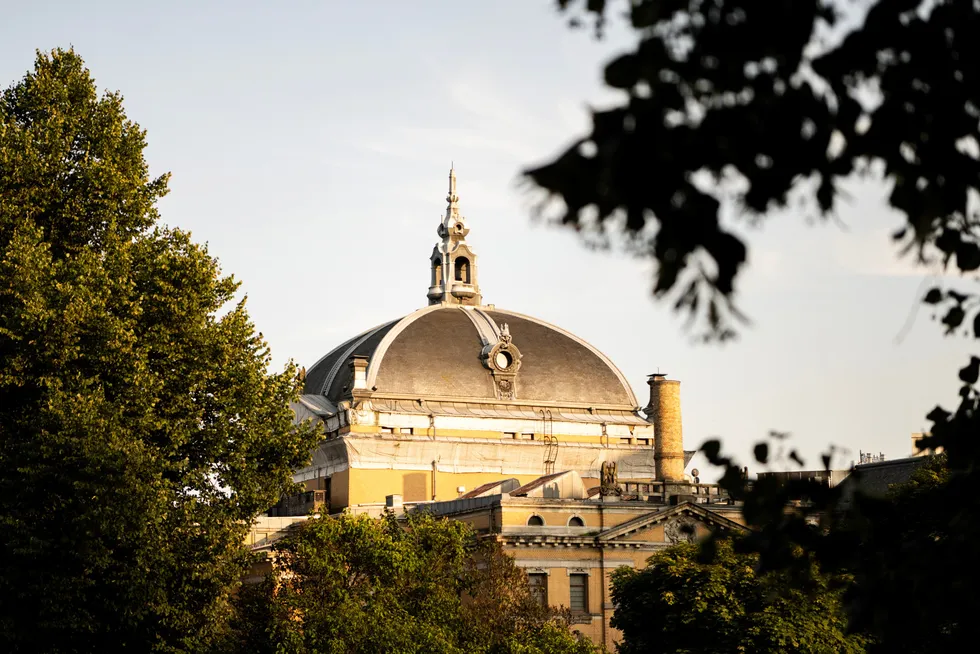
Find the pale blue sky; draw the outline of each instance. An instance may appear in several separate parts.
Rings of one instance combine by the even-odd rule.
[[[777,214],[751,233],[750,264],[739,287],[741,305],[754,321],[738,342],[723,347],[694,345],[676,315],[651,301],[649,267],[639,260],[587,251],[568,233],[530,221],[531,198],[516,185],[519,170],[556,153],[588,126],[587,106],[616,98],[601,87],[600,64],[627,43],[622,30],[597,44],[588,31],[569,31],[549,0],[344,2],[4,2],[0,32],[0,83],[10,84],[31,68],[35,49],[74,46],[87,62],[100,87],[122,91],[128,114],[148,131],[148,159],[154,173],[173,172],[170,195],[160,204],[165,222],[188,229],[244,283],[252,316],[271,344],[277,365],[292,357],[306,366],[356,332],[425,305],[430,251],[444,202],[448,162],[455,159],[463,214],[470,220],[485,301],[554,322],[593,343],[619,365],[645,403],[645,375],[658,368],[681,380],[686,447],[716,436],[747,462],[751,445],[771,429],[786,430],[811,463],[830,442],[853,451],[839,462],[847,464],[861,448],[896,457],[908,454],[910,433],[926,426],[924,415],[938,402],[954,404],[957,374],[971,343],[942,337],[927,311],[921,311],[901,343],[897,341],[926,277],[896,260],[887,235],[901,220],[885,207],[883,187],[855,185],[837,223],[809,225],[800,213]]]

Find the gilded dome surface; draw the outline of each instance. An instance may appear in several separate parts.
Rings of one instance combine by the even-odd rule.
[[[324,396],[334,403],[349,395],[352,382],[349,363],[354,356],[367,358],[367,390],[381,396],[439,400],[556,404],[569,406],[635,408],[638,402],[623,375],[607,357],[583,340],[559,328],[531,317],[487,306],[470,306],[435,304],[362,333],[335,348],[307,371],[304,393]]]

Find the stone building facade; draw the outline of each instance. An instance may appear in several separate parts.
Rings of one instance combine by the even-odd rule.
[[[739,529],[739,511],[711,485],[693,483],[684,470],[694,452],[684,451],[679,382],[659,373],[649,377],[649,399],[642,407],[621,371],[598,349],[567,331],[530,316],[485,304],[478,280],[478,256],[467,241],[470,230],[459,209],[455,172],[450,170],[446,212],[436,231],[439,239],[431,254],[427,305],[410,314],[373,327],[335,347],[304,372],[304,393],[294,407],[297,419],[320,422],[325,437],[313,453],[311,464],[294,474],[307,492],[284,500],[257,523],[250,537],[255,550],[263,550],[311,511],[381,513],[386,507],[396,511],[425,510],[470,523],[485,537],[498,539],[526,570],[544,602],[573,608],[580,633],[611,646],[617,636],[610,627],[609,574],[619,565],[641,566],[655,550],[714,529]]]
[[[451,171],[446,213],[436,232],[440,238],[432,253],[428,306],[368,330],[334,348],[306,371],[304,394],[294,408],[298,418],[321,421],[326,438],[314,453],[311,465],[295,474],[310,492],[320,492],[331,512],[383,501],[386,495],[401,495],[405,501],[453,500],[465,491],[506,476],[526,483],[548,472],[576,470],[587,483],[597,483],[603,463],[614,462],[622,480],[683,480],[685,462],[692,455],[682,450],[679,383],[660,374],[651,377],[651,402],[644,411],[622,373],[603,353],[575,335],[536,318],[482,303],[477,256],[466,240],[470,231],[459,210],[455,171]]]

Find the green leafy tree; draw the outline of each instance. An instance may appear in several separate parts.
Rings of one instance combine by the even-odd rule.
[[[766,654],[797,653],[816,654],[861,653],[865,652],[865,637],[846,634],[847,624],[841,601],[843,590],[830,579],[813,571],[806,587],[801,587],[785,573],[757,573],[757,555],[738,553],[729,539],[716,542],[711,562],[703,562],[699,546],[691,544],[675,546],[652,556],[643,570],[621,568],[613,574],[612,598],[616,607],[611,625],[623,631],[623,640],[618,649],[621,654],[695,652],[704,654],[742,652]]]
[[[244,588],[237,603],[232,650],[268,652],[398,653],[589,654],[597,650],[588,642],[575,639],[561,619],[534,601],[525,575],[494,541],[480,541],[466,524],[414,512],[403,523],[389,513],[379,520],[364,515],[312,518],[275,547],[275,574],[263,584]]]
[[[620,106],[594,112],[592,129],[557,158],[525,173],[532,183],[563,202],[562,222],[591,236],[622,230],[631,248],[656,260],[654,294],[706,325],[705,339],[732,339],[741,316],[734,302],[738,274],[747,259],[747,245],[724,226],[719,211],[728,202],[754,223],[794,198],[804,201],[813,213],[832,214],[844,180],[857,177],[879,181],[890,205],[906,218],[892,235],[898,252],[966,274],[980,270],[980,225],[975,206],[980,180],[980,3],[955,0],[784,0],[767,3],[736,0],[556,0],[575,25],[593,18],[600,33],[607,20],[623,19],[636,35],[635,47],[609,62],[604,71],[606,85],[623,92]],[[739,464],[723,454],[720,441],[708,441],[701,450],[724,470],[722,484],[744,503],[745,519],[754,532],[738,546],[759,554],[761,570],[804,570],[810,560],[793,555],[800,548],[817,558],[823,569],[847,571],[855,576],[847,600],[850,629],[871,631],[879,652],[920,652],[978,642],[980,600],[974,591],[980,538],[980,392],[980,358],[973,357],[959,372],[961,401],[953,411],[937,407],[928,414],[932,435],[919,446],[945,449],[948,480],[904,499],[915,513],[896,503],[845,497],[843,490],[805,481],[745,483]],[[980,337],[980,294],[959,286],[930,288],[923,297],[946,333]],[[760,442],[755,458],[767,462],[769,446]],[[786,511],[787,503],[802,499],[796,510]],[[929,605],[915,616],[910,606]]]
[[[242,301],[227,308],[239,286],[187,233],[159,225],[156,201],[167,192],[167,175],[151,179],[144,156],[145,133],[126,117],[119,94],[99,94],[80,57],[70,50],[37,55],[34,69],[0,95],[0,650],[8,652],[161,651],[206,650],[222,627],[229,592],[245,564],[244,537],[251,520],[291,486],[289,471],[306,459],[316,440],[312,428],[294,427],[288,403],[297,393],[294,367],[269,375],[269,349],[250,321]]]

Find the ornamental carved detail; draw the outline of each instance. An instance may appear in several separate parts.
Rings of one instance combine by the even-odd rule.
[[[498,342],[486,345],[481,353],[482,363],[489,371],[497,399],[506,400],[512,400],[517,398],[517,374],[520,368],[522,356],[518,347],[514,344],[508,325],[505,323],[500,326]]]
[[[515,394],[514,389],[514,383],[511,379],[505,378],[499,378],[497,381],[497,395],[499,399],[514,399]]]
[[[684,543],[695,543],[695,524],[692,520],[676,516],[668,520],[664,528],[665,540],[668,544],[673,545]]]

